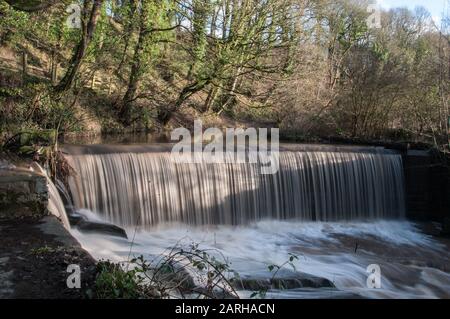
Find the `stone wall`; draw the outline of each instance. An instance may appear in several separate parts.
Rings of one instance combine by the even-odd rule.
[[[27,217],[34,217],[38,218],[48,214],[47,208],[48,196],[47,182],[46,177],[24,169],[9,169],[7,170],[0,170],[0,219],[13,219]]]
[[[442,221],[446,218],[450,218],[450,171],[448,166],[443,163],[442,159],[434,153],[427,151],[409,150],[403,155],[405,178],[407,217],[416,220],[431,220]]]

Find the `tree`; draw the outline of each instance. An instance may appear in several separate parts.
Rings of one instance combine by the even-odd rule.
[[[296,135],[341,135],[347,137],[383,138],[392,136],[430,141],[441,147],[448,142],[450,43],[448,17],[443,17],[441,26],[435,26],[426,10],[396,9],[382,12],[381,29],[367,27],[367,0],[100,0],[78,1],[83,6],[81,31],[66,28],[67,8],[71,1],[9,1],[0,2],[0,40],[3,52],[15,52],[17,56],[2,63],[1,83],[21,83],[21,73],[26,74],[26,82],[14,96],[9,88],[0,92],[0,97],[23,99],[24,109],[3,106],[17,104],[16,100],[2,101],[2,111],[10,119],[23,117],[31,121],[24,125],[51,126],[37,114],[44,108],[43,96],[52,96],[54,100],[96,117],[98,122],[111,123],[114,127],[140,129],[167,124],[175,113],[180,120],[185,113],[193,114],[217,119],[223,115],[234,119],[279,126],[285,132]],[[76,85],[75,97],[70,89]],[[106,116],[108,121],[99,120]]]
[[[138,38],[134,50],[134,54],[131,63],[131,69],[127,89],[122,101],[119,116],[123,124],[128,125],[132,123],[131,114],[131,110],[132,104],[136,98],[136,93],[138,89],[140,81],[147,71],[148,67],[151,63],[156,44],[162,39],[155,36],[156,32],[159,34],[173,30],[179,26],[170,26],[171,21],[168,18],[167,12],[170,5],[170,1],[160,0],[156,1],[152,0],[142,0],[140,6]]]
[[[190,52],[194,60],[187,77],[190,81],[181,90],[175,102],[165,108],[159,110],[158,119],[163,123],[167,123],[170,119],[173,112],[181,107],[187,99],[206,88],[211,87],[208,104],[212,104],[217,99],[219,105],[214,111],[220,112],[233,103],[234,96],[239,93],[239,83],[246,75],[259,73],[268,76],[275,76],[284,72],[286,63],[277,59],[270,59],[271,55],[278,52],[282,60],[288,58],[283,52],[287,51],[291,43],[295,43],[297,36],[295,28],[290,37],[283,34],[289,30],[280,26],[295,26],[298,18],[298,7],[291,0],[279,0],[257,1],[250,0],[240,1],[235,0],[231,1],[225,0],[218,2],[222,6],[223,18],[221,34],[210,35],[205,45],[205,22],[211,20],[204,15],[210,16],[215,11],[209,7],[209,1],[205,0],[199,5],[200,0],[195,2],[193,9],[198,11],[191,14],[193,21],[191,21],[194,46],[194,50]]]
[[[84,2],[83,13],[84,17],[82,20],[82,24],[81,39],[76,47],[68,68],[63,78],[55,88],[56,92],[64,92],[71,88],[82,63],[83,59],[86,55],[86,51],[93,37],[104,1],[105,0],[95,0],[91,1],[85,0]]]

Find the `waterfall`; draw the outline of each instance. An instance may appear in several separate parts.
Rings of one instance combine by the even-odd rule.
[[[148,226],[171,222],[180,222],[190,224],[222,224],[239,225],[264,219],[318,221],[393,219],[404,217],[405,208],[402,160],[400,155],[386,150],[370,152],[334,151],[286,151],[280,153],[278,173],[271,175],[261,175],[258,164],[212,163],[175,163],[167,152],[126,152],[107,154],[76,154],[66,156],[77,174],[68,180],[75,207],[88,209],[108,220],[122,226],[144,225]]]
[[[45,169],[37,163],[33,162],[32,169],[37,172],[45,176],[47,180],[48,194],[48,203],[47,208],[50,213],[55,216],[62,221],[63,224],[66,229],[70,229],[70,225],[65,207],[62,199],[56,186],[48,175]]]

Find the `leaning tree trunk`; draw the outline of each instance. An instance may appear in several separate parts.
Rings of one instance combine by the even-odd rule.
[[[128,85],[127,90],[122,100],[121,106],[119,112],[119,117],[124,125],[131,125],[131,110],[133,101],[134,101],[140,80],[141,58],[142,45],[138,44],[136,48],[132,63],[130,76]]]
[[[97,24],[100,14],[101,8],[103,4],[104,0],[93,0],[93,2],[89,17],[88,23],[82,22],[82,35],[81,39],[69,64],[69,67],[65,75],[60,82],[55,88],[56,92],[61,92],[69,90],[72,86],[86,53],[86,51],[94,35]],[[84,11],[87,12],[88,7],[88,3],[92,1],[85,0]]]
[[[164,109],[160,108],[157,113],[157,119],[161,124],[166,125],[170,120],[174,112],[180,108],[184,102],[190,98],[194,94],[204,89],[207,85],[211,83],[210,77],[205,79],[199,80],[183,88],[177,99],[173,105],[168,107]]]
[[[22,53],[22,85],[25,86],[27,78],[28,78],[28,53],[24,47],[24,49]]]
[[[147,27],[149,16],[148,7],[146,2],[143,2],[141,10],[138,41],[135,47],[130,76],[129,78],[127,90],[122,100],[120,107],[119,113],[119,117],[122,123],[127,126],[131,124],[131,110],[133,101],[134,101],[141,77],[142,69],[142,63],[143,65],[142,57],[145,45],[146,38],[148,37],[148,31]]]

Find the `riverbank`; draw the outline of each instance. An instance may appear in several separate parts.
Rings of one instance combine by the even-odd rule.
[[[0,298],[51,299],[75,299],[87,297],[88,290],[92,287],[95,279],[96,262],[80,245],[54,216],[47,216],[39,220],[30,218],[5,221],[0,221],[0,229],[2,236],[2,244],[0,248]],[[72,264],[80,265],[81,274],[81,289],[69,289],[66,282],[68,276],[67,267]]]
[[[31,161],[15,159],[0,153],[0,231],[2,243],[0,247],[0,298],[69,299],[86,297],[88,287],[92,287],[95,279],[96,261],[85,251],[57,217],[50,214],[47,208],[49,200],[49,192],[46,177],[30,169]],[[68,289],[66,282],[68,276],[67,267],[72,264],[80,265],[81,274],[81,289]]]

